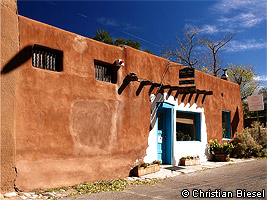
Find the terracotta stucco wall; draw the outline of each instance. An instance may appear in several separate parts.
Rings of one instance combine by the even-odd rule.
[[[1,0],[1,73],[1,138],[1,192],[5,192],[14,190],[14,186],[16,174],[15,169],[15,132],[14,127],[15,123],[14,106],[15,96],[15,92],[17,77],[17,70],[7,71],[12,68],[14,63],[9,63],[19,51],[19,45],[18,22],[17,7],[16,0]]]
[[[18,173],[16,184],[20,189],[30,190],[40,188],[46,188],[70,185],[92,180],[114,178],[127,176],[136,159],[143,158],[145,155],[150,127],[150,99],[147,86],[137,98],[136,93],[139,83],[133,81],[119,96],[118,89],[128,73],[135,72],[140,77],[159,82],[168,60],[128,47],[117,47],[105,44],[19,16],[21,50],[36,44],[45,46],[63,51],[63,72],[54,72],[31,67],[31,58],[18,67],[19,76],[18,80],[19,84],[16,95],[16,158]],[[199,97],[198,105],[205,108],[208,133],[208,138],[219,138],[221,134],[221,113],[222,109],[234,112],[238,106],[240,119],[237,130],[242,130],[242,110],[238,85],[202,73],[196,72],[196,84],[198,89],[212,90],[214,95],[207,97],[203,105]],[[94,59],[110,63],[120,58],[125,59],[126,66],[118,69],[118,80],[117,84],[108,83],[95,80]],[[178,85],[178,67],[169,70],[164,81],[165,84]],[[224,97],[220,96],[223,91]]]

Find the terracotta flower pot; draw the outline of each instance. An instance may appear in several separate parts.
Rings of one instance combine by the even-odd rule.
[[[226,162],[230,160],[230,154],[228,153],[215,153],[214,157],[215,155],[215,160],[218,162]]]

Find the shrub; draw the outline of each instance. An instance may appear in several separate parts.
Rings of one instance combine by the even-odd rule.
[[[262,127],[257,121],[252,124],[252,128],[247,128],[240,134],[239,134],[233,138],[232,143],[234,145],[234,149],[232,153],[233,158],[234,157],[242,158],[257,157],[266,157],[267,155],[267,147],[266,149],[267,141],[267,130]],[[259,131],[260,129],[260,133],[259,135]]]
[[[254,139],[255,140],[257,144],[262,145],[263,149],[266,149],[267,145],[267,129],[262,125],[260,125],[260,122],[255,121],[252,125],[251,124],[252,128],[248,128],[244,130],[247,131],[248,131]]]
[[[217,139],[213,140],[215,141],[211,140],[209,142],[210,151],[214,154],[219,153],[226,153],[226,154],[230,153],[233,149],[234,148],[233,144],[228,142],[229,143],[226,143],[222,144],[218,143]]]

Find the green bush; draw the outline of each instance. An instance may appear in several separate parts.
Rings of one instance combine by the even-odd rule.
[[[209,142],[209,146],[210,150],[213,154],[220,153],[226,153],[226,154],[230,153],[233,149],[234,148],[233,144],[228,142],[229,143],[226,143],[222,144],[218,143],[217,139],[213,140],[215,141],[211,140]]]
[[[233,138],[232,143],[235,146],[231,155],[234,157],[242,158],[259,157],[266,157],[267,155],[267,151],[266,147],[267,143],[267,130],[262,127],[258,122],[254,122],[256,123],[253,123],[252,128],[247,128],[240,134],[239,134]],[[259,135],[259,131],[260,129],[260,133]]]
[[[248,131],[254,139],[255,140],[257,144],[262,145],[263,149],[266,149],[267,145],[267,129],[263,127],[264,126],[259,124],[261,123],[257,122],[254,122],[251,126],[253,127],[249,129],[245,129],[245,131]]]

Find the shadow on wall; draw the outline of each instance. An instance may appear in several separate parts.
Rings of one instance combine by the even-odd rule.
[[[233,137],[237,130],[238,125],[240,120],[239,115],[239,110],[237,106],[232,122],[231,121],[232,127],[230,128],[232,128],[231,132],[232,130],[232,137]]]
[[[154,96],[150,97],[155,99],[152,99],[151,110],[151,117],[150,132],[153,129],[156,123],[157,119],[157,114],[158,106],[161,105],[156,103],[164,102],[164,94],[163,96],[160,92],[157,96]]]
[[[1,71],[1,75],[7,74],[8,73],[17,68],[27,61],[32,57],[32,46],[27,46],[24,48],[15,55],[8,63],[4,65],[3,69]]]

